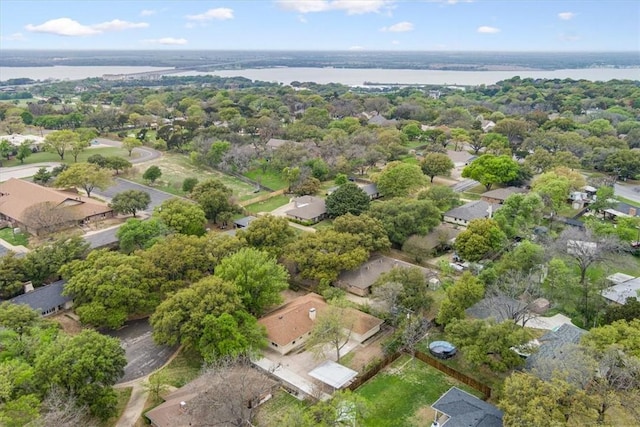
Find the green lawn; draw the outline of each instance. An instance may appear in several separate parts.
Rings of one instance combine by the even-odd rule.
[[[316,229],[317,230],[328,229],[333,228],[333,220],[329,219],[325,219],[314,225],[312,227]]]
[[[637,202],[633,200],[622,197],[618,195],[615,196],[615,197],[618,201],[626,203],[632,206],[639,207],[640,207],[640,203]]]
[[[463,385],[432,367],[416,359],[411,361],[409,356],[402,356],[375,377],[356,390],[357,393],[369,401],[369,413],[364,422],[364,426],[381,427],[387,426],[391,427],[402,426],[427,425],[426,422],[432,420],[417,420],[419,409],[431,406],[444,392],[454,385],[479,396],[478,392]]]
[[[197,377],[200,373],[203,361],[199,354],[193,351],[181,349],[178,355],[165,367],[151,376],[162,375],[165,379],[165,383],[178,388],[183,386]]]
[[[102,427],[116,426],[118,420],[124,411],[129,401],[132,391],[132,387],[128,387],[124,388],[120,388],[114,389],[117,397],[116,411],[116,415],[99,424]]]
[[[276,426],[280,424],[283,415],[288,412],[289,409],[297,407],[301,409],[307,408],[305,402],[299,400],[290,394],[283,390],[278,390],[271,399],[260,406],[255,420],[253,421],[254,425],[261,427],[267,427]]]
[[[255,203],[245,206],[245,208],[249,213],[256,214],[260,212],[270,212],[288,203],[290,199],[289,196],[279,195],[266,200],[261,202]]]
[[[110,156],[119,156],[129,159],[127,151],[121,148],[115,147],[96,147],[94,148],[88,148],[78,155],[78,162],[85,162],[89,156],[96,154],[100,154],[105,157]],[[69,153],[65,153],[65,157],[63,161],[60,160],[60,156],[56,153],[46,152],[38,152],[24,159],[24,165],[46,162],[61,162],[70,164],[74,163],[73,156]],[[20,161],[16,159],[8,160],[5,159],[1,162],[3,167],[17,166],[21,165]]]
[[[245,173],[244,175],[249,178],[255,181],[259,182],[263,185],[274,190],[278,190],[284,188],[288,186],[287,182],[283,179],[280,173],[269,169],[264,174],[261,169],[255,169]]]
[[[10,244],[15,246],[19,246],[21,245],[27,247],[29,242],[28,239],[28,235],[22,233],[14,234],[12,228],[8,227],[0,230],[0,239],[4,240]]]

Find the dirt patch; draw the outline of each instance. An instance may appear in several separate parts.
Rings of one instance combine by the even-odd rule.
[[[409,425],[422,426],[427,426],[431,424],[434,420],[435,412],[430,406],[424,406],[419,408],[409,420]]]
[[[62,327],[63,331],[70,335],[74,335],[80,333],[83,329],[79,321],[71,317],[70,313],[62,313],[54,316],[49,317],[49,319],[57,323]]]
[[[353,359],[349,362],[349,366],[353,369],[358,371],[363,372],[365,367],[375,361],[384,358],[384,353],[382,348],[382,344],[385,340],[393,331],[390,329],[384,329],[373,338],[372,341],[367,341],[364,346],[353,349],[354,355]]]

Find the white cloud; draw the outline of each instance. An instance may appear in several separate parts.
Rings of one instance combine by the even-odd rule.
[[[479,33],[486,34],[492,34],[499,33],[501,30],[499,28],[488,26],[481,26],[477,28],[477,32]]]
[[[276,2],[282,9],[296,12],[304,14],[309,13],[332,11],[335,10],[344,11],[349,15],[353,15],[371,13],[379,13],[384,9],[389,7],[396,0],[276,0]]]
[[[299,15],[297,18],[300,23],[302,23],[306,24],[308,22],[305,16],[303,15]]]
[[[214,20],[227,20],[234,19],[233,10],[229,8],[217,8],[215,9],[210,9],[203,13],[194,15],[187,15],[186,19],[193,21],[204,22]]]
[[[143,22],[137,23],[115,19],[110,21],[92,25],[84,25],[72,19],[64,17],[47,21],[42,24],[38,25],[29,24],[25,26],[26,30],[31,32],[46,33],[64,36],[87,36],[94,35],[109,31],[119,31],[128,29],[147,28],[150,24]]]
[[[460,3],[472,3],[476,0],[425,0],[426,2],[433,3],[440,3],[448,5],[454,5]]]
[[[145,43],[151,44],[170,45],[185,45],[189,42],[185,39],[183,38],[163,37],[165,38],[153,39],[147,39],[142,41]]]
[[[348,50],[353,51],[359,51],[364,50],[366,49],[362,46],[356,45],[354,46],[350,46],[348,49]]]
[[[558,18],[560,18],[562,20],[571,20],[574,16],[575,18],[575,13],[571,12],[560,12],[562,13],[558,13]]]
[[[406,21],[405,21],[394,24],[388,27],[384,27],[379,31],[388,32],[405,32],[412,31],[414,28],[414,24],[410,22]]]
[[[157,12],[157,10],[149,9],[145,9],[140,12],[140,16],[148,16],[155,15]]]
[[[116,19],[114,20],[98,24],[92,26],[92,28],[101,31],[119,31],[129,29],[147,28],[150,24],[143,22],[135,23]]]
[[[25,41],[27,40],[23,34],[19,32],[15,32],[17,33],[10,34],[9,36],[0,36],[0,40],[5,41]]]

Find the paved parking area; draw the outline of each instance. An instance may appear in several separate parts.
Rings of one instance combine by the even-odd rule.
[[[151,202],[148,209],[150,212],[156,207],[162,204],[166,200],[177,197],[169,193],[164,192],[145,185],[140,184],[120,178],[116,178],[113,185],[104,190],[94,190],[94,193],[99,196],[109,200],[119,193],[128,190],[138,190],[147,192],[151,197]]]
[[[127,361],[124,371],[124,375],[117,383],[125,383],[145,376],[153,372],[163,366],[177,350],[178,347],[160,346],[154,343],[152,336],[152,329],[147,319],[141,319],[127,322],[125,326],[118,330],[105,332],[104,334],[121,339],[121,346],[125,349]]]

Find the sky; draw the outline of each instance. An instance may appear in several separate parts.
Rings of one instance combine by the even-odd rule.
[[[76,0],[68,1],[46,0],[0,0],[0,49],[133,49],[296,50],[518,51],[640,51],[640,0],[635,0],[371,0],[230,0],[224,1]]]

